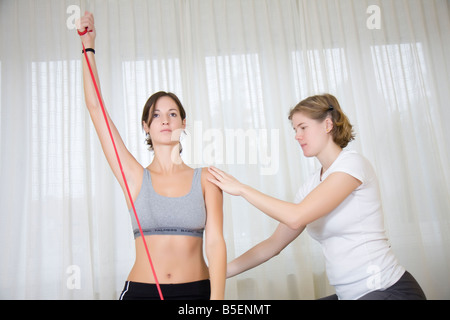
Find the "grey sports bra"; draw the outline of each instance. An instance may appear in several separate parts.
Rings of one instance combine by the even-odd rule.
[[[136,210],[144,235],[182,235],[198,237],[203,237],[203,233],[206,221],[206,212],[201,183],[201,168],[196,168],[194,172],[191,188],[188,194],[180,197],[168,197],[162,196],[156,193],[152,185],[150,171],[144,168],[143,180],[141,189],[134,203]],[[130,211],[132,221],[132,225],[135,239],[140,236],[139,228],[136,221],[132,208]]]

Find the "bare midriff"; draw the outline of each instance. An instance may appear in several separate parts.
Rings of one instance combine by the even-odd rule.
[[[203,243],[202,238],[198,237],[171,235],[151,235],[145,237],[159,284],[170,284],[185,283],[209,279],[209,272],[203,257]],[[156,283],[152,272],[143,241],[141,237],[135,238],[136,254],[136,260],[127,280],[130,281],[144,283]]]

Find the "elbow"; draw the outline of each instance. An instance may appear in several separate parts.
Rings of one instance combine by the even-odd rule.
[[[93,103],[88,103],[86,100],[86,106],[88,111],[91,112],[95,110],[96,110],[96,105]]]
[[[282,249],[278,249],[280,250],[276,250],[272,256],[272,257],[276,257],[277,256],[281,253]]]
[[[206,241],[205,250],[206,256],[208,260],[218,253],[226,254],[226,245],[224,240],[222,236],[221,238],[217,239],[215,239],[212,241]]]
[[[304,225],[304,224],[301,218],[298,214],[295,214],[287,221],[285,223],[289,228],[293,230],[297,230],[303,227]]]
[[[92,90],[87,90],[85,86],[84,94],[85,96],[85,104],[87,108],[90,112],[92,110],[96,110],[100,109],[100,103],[99,98],[96,93]],[[100,94],[100,98],[103,100],[101,96]]]
[[[99,108],[100,106],[100,104],[97,97],[92,95],[89,95],[85,93],[85,104],[88,110],[94,110]]]
[[[91,115],[93,115],[97,114],[97,112],[101,111],[101,108],[99,103],[97,102],[99,101],[90,100],[86,100],[85,103],[86,103],[86,107],[88,111]]]
[[[306,224],[305,217],[306,217],[304,208],[299,207],[299,205],[295,205],[292,207],[288,209],[290,210],[285,210],[289,213],[286,217],[286,221],[282,222],[292,230],[297,230],[305,226]]]

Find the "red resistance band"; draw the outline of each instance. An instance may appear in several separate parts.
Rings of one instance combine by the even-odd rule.
[[[134,213],[139,229],[140,234],[143,241],[148,258],[151,268],[161,300],[164,300],[158,280],[156,274],[144,235],[141,226],[135,207],[128,185],[123,169],[122,165],[116,146],[111,130],[105,109],[100,94],[90,63],[85,48],[84,43],[82,43],[84,53],[86,60],[90,73],[96,92],[98,100],[100,103],[103,114],[108,130],[114,149],[123,179],[129,199],[133,209]],[[81,36],[88,32],[87,28],[82,32],[78,31],[78,34]]]

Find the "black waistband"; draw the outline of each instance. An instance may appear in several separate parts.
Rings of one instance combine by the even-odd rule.
[[[210,279],[202,280],[193,282],[176,284],[160,284],[161,290],[164,300],[209,300],[211,291],[210,288]],[[156,284],[143,283],[130,281],[126,281],[124,288],[120,297],[120,300],[160,300],[159,292],[158,292]]]
[[[202,239],[203,235],[204,229],[193,229],[178,227],[158,227],[156,228],[151,228],[143,229],[144,236],[151,235],[181,235],[188,236],[201,237]],[[140,233],[139,229],[135,229],[134,232],[134,238],[140,237]]]

